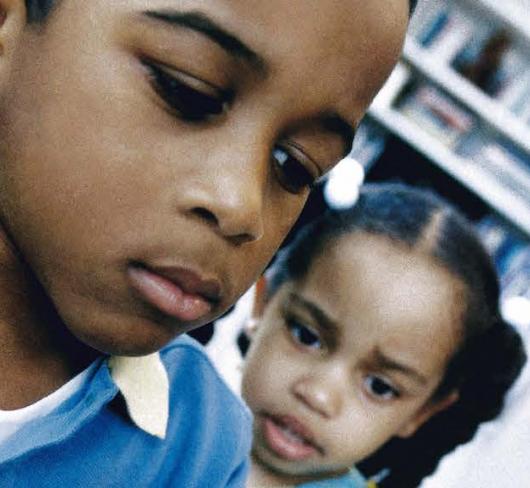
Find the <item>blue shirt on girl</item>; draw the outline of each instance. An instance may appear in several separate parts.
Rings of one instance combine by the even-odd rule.
[[[356,468],[352,468],[348,473],[340,477],[323,479],[323,480],[309,482],[298,485],[298,488],[365,488],[368,486],[366,480]]]

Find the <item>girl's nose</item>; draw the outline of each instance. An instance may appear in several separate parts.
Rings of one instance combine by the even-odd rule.
[[[309,409],[327,419],[331,419],[339,415],[342,408],[342,397],[339,385],[335,382],[323,377],[310,376],[301,379],[293,384],[293,395]]]

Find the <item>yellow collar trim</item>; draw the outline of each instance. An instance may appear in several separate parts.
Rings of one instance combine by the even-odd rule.
[[[108,363],[112,378],[120,390],[125,400],[130,417],[138,427],[150,434],[164,439],[166,434],[169,412],[169,382],[167,372],[158,352],[149,355],[137,357],[113,356],[109,358]]]

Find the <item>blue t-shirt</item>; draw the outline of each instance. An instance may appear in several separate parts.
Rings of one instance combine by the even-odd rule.
[[[0,446],[0,488],[23,488],[37,486],[41,488],[110,487],[176,487],[189,488],[242,487],[246,478],[251,440],[251,417],[248,410],[223,382],[205,355],[201,347],[188,337],[181,336],[161,351],[161,357],[167,371],[170,385],[169,416],[165,440],[152,436],[136,426],[128,415],[124,400],[111,376],[107,361],[102,359],[83,389],[77,392],[50,414],[27,424]]]

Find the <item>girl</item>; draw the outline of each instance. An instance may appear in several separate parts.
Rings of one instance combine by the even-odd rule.
[[[393,184],[367,187],[354,209],[332,212],[308,226],[282,255],[272,270],[266,286],[257,286],[253,318],[260,321],[251,343],[244,370],[242,392],[255,416],[250,486],[293,486],[325,479],[328,486],[364,486],[360,473],[382,479],[381,486],[412,487],[434,469],[441,456],[472,436],[479,423],[497,416],[505,393],[526,361],[519,335],[499,315],[499,283],[491,262],[467,221],[443,201],[428,192]]]

